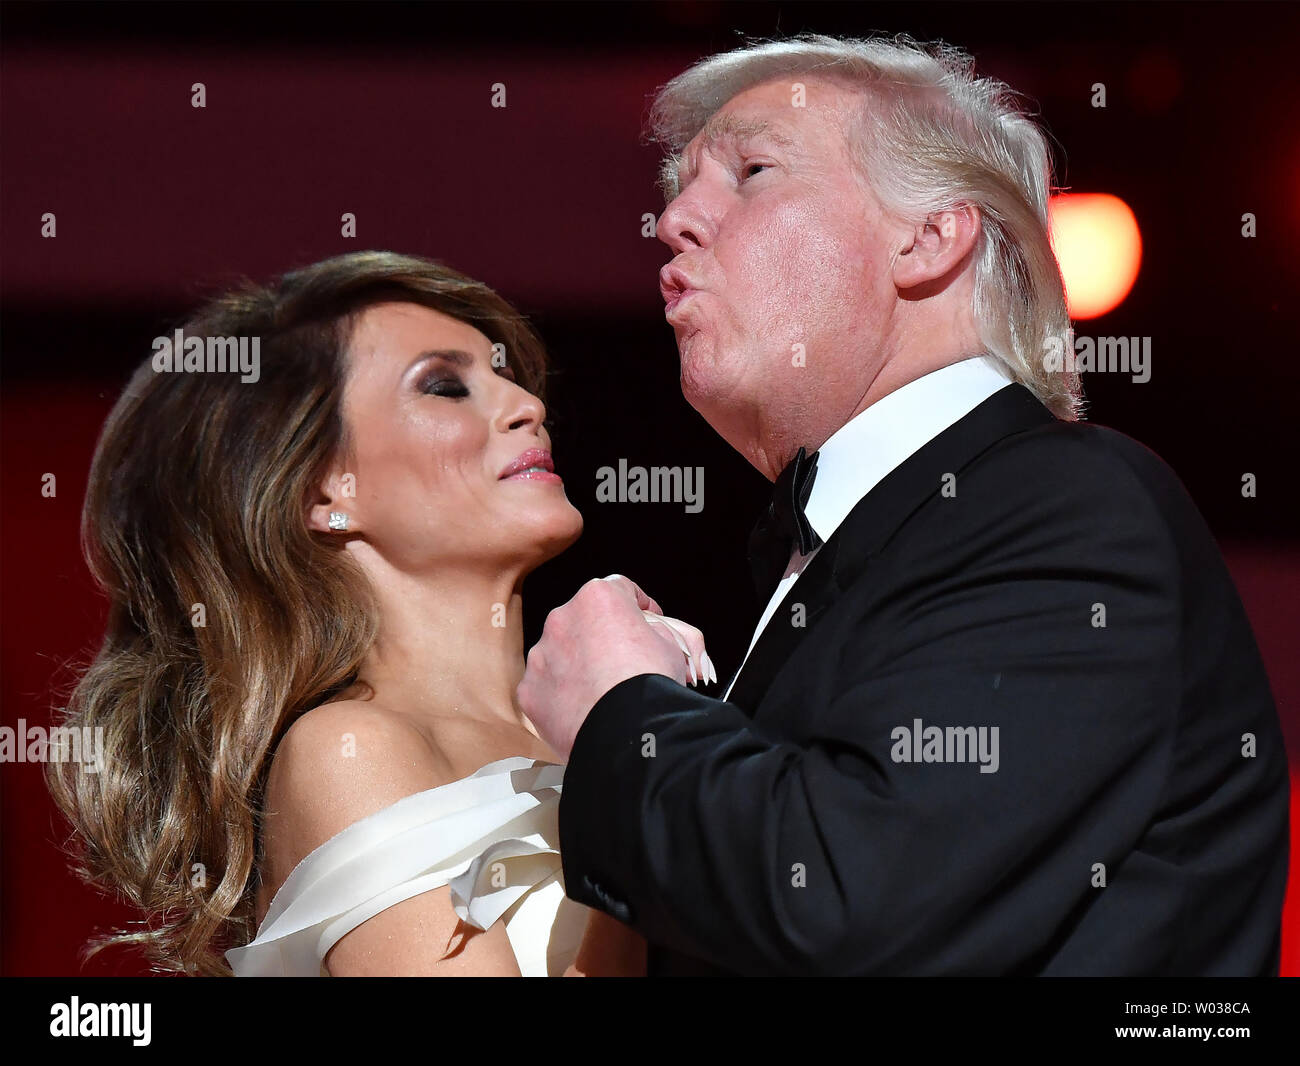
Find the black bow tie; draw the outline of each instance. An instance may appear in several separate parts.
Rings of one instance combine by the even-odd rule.
[[[795,457],[782,472],[774,484],[771,502],[751,533],[749,544],[749,557],[756,587],[761,601],[768,598],[784,574],[794,547],[804,556],[821,545],[823,541],[809,523],[804,512],[816,474],[817,451],[808,456],[801,446]]]

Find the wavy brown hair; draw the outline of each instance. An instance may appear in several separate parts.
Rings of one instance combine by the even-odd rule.
[[[358,315],[372,304],[397,300],[423,305],[470,324],[503,348],[520,385],[542,394],[545,352],[529,324],[490,288],[429,259],[375,250],[342,255],[296,270],[265,286],[246,281],[210,301],[182,326],[185,337],[260,338],[260,377],[246,383],[238,372],[157,372],[150,357],[137,369],[106,422],[94,455],[82,517],[82,541],[88,565],[110,600],[107,628],[99,653],[77,681],[60,725],[103,729],[103,769],[89,774],[72,761],[46,763],[50,792],[74,828],[69,847],[80,875],[148,913],[140,931],[119,930],[90,942],[86,957],[111,944],[139,944],[158,970],[229,976],[223,951],[253,938],[262,794],[272,754],[294,717],[352,686],[377,629],[369,585],[331,538],[308,530],[307,509],[331,460],[348,444],[341,414],[349,340]]]

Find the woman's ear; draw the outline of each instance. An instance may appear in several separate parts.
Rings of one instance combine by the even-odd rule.
[[[981,218],[979,209],[973,205],[961,204],[953,208],[931,214],[915,227],[910,246],[900,251],[894,262],[894,282],[901,291],[943,278],[961,263],[975,245],[980,231]]]
[[[309,503],[307,521],[309,529],[324,533],[357,532],[355,474],[332,468],[318,486],[313,500]]]

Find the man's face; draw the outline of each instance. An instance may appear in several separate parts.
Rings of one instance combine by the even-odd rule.
[[[889,271],[901,231],[885,222],[879,204],[853,169],[844,133],[851,112],[862,105],[860,95],[830,82],[805,77],[806,107],[794,107],[791,78],[762,83],[735,96],[716,113],[682,152],[678,193],[660,217],[657,234],[675,253],[659,277],[679,349],[683,395],[724,438],[771,478],[799,445],[818,446],[825,439],[796,439],[825,424],[828,434],[854,411],[878,370],[896,294]]]

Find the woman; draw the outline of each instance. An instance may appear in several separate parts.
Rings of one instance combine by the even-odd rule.
[[[513,693],[524,669],[520,588],[526,574],[576,541],[583,524],[552,467],[542,401],[544,350],[527,323],[490,289],[432,261],[384,252],[341,255],[287,275],[269,289],[248,284],[213,301],[182,328],[197,352],[221,347],[215,338],[245,338],[260,364],[249,374],[153,358],[136,372],[105,426],[92,467],[82,526],[88,561],[111,598],[104,647],[75,690],[64,725],[104,727],[105,767],[96,775],[49,763],[52,792],[76,829],[83,875],[124,894],[155,918],[147,932],[111,936],[106,942],[140,942],[164,968],[200,974],[558,974],[644,972],[644,942],[620,925],[563,897],[556,822],[561,767],[518,709]],[[693,663],[704,654],[697,631],[682,627],[690,644],[673,635]]]

